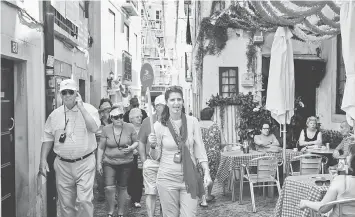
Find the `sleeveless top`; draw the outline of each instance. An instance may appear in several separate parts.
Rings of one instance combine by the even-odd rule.
[[[344,192],[343,192],[337,196],[337,200],[350,199],[351,199],[355,198],[355,181],[355,177],[353,176],[348,175],[344,177],[344,184],[345,188]],[[343,206],[342,211],[343,217],[354,217],[355,211],[355,204],[353,203],[346,205]],[[338,205],[336,205],[333,209],[332,214],[331,212],[330,217],[339,217],[340,215],[340,210]]]
[[[317,139],[317,137],[320,131],[318,129],[316,132],[313,138],[308,138],[307,131],[307,129],[305,129],[303,130],[304,134],[304,138],[305,136],[304,141],[307,142],[312,141],[316,141]]]

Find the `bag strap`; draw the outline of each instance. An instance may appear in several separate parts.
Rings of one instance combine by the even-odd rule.
[[[179,149],[180,151],[182,147],[181,148],[182,140],[182,136],[180,135],[178,135],[177,131],[174,127],[173,124],[169,118],[169,121],[167,122],[167,126],[169,130],[172,135],[175,142]],[[180,132],[181,134],[181,129]]]

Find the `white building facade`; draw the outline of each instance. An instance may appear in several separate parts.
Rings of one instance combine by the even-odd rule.
[[[129,98],[136,96],[140,99],[141,91],[140,79],[139,75],[141,66],[141,23],[139,13],[140,1],[103,0],[104,1],[94,1],[90,2],[89,10],[93,16],[89,20],[89,28],[93,41],[92,49],[89,50],[89,54],[92,59],[89,64],[91,79],[91,100],[93,105],[98,106],[100,99],[104,97],[109,98],[116,104],[122,104],[127,107]]]
[[[191,62],[188,62],[189,58],[185,58],[185,52],[189,56],[191,52],[191,48],[186,45],[187,17],[187,10],[190,6],[190,11],[191,13],[191,5],[182,0],[177,1],[145,1],[141,11],[142,23],[142,62],[147,62],[152,65],[155,75],[155,80],[152,88],[151,97],[153,102],[155,97],[163,93],[168,86],[173,85],[178,85],[183,87],[184,91],[184,104],[186,113],[192,112],[192,88],[191,84],[192,80],[190,73]],[[192,20],[192,15],[190,14],[190,20]]]
[[[45,178],[37,179],[38,168],[40,156],[41,144],[41,137],[45,119],[45,79],[43,53],[44,53],[44,47],[42,7],[42,2],[18,1],[1,1],[1,118],[1,174],[2,216],[46,216],[46,199]]]
[[[341,55],[340,36],[325,40],[320,43],[315,43],[303,42],[292,40],[294,52],[295,72],[295,87],[297,96],[301,97],[306,109],[305,114],[307,117],[313,115],[318,117],[323,129],[327,129],[338,130],[341,122],[345,120],[345,114],[340,108],[345,82],[345,71]],[[194,82],[194,86],[195,107],[204,107],[212,95],[218,94],[225,97],[230,96],[222,89],[225,84],[222,78],[222,74],[227,71],[235,76],[235,87],[232,92],[241,93],[246,93],[251,92],[258,98],[265,95],[268,73],[271,49],[273,40],[273,34],[264,35],[264,41],[257,50],[255,63],[255,76],[259,78],[251,83],[246,81],[245,76],[248,70],[247,67],[248,58],[246,54],[249,41],[249,33],[240,30],[228,29],[228,40],[220,55],[205,55],[203,59],[203,65],[202,72],[196,72],[196,68],[193,66],[193,77],[199,73],[203,74],[201,82]],[[210,17],[213,3],[209,1],[198,1],[193,2],[194,22],[198,27],[203,17]],[[220,10],[224,10],[229,6],[230,2],[226,1],[213,6]],[[193,35],[196,41],[199,28],[195,28]],[[197,50],[195,45],[192,60],[194,63]]]

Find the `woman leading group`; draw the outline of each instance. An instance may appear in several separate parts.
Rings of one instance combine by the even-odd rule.
[[[164,217],[191,217],[196,216],[197,204],[197,197],[204,195],[204,188],[212,183],[208,166],[208,161],[204,145],[202,139],[198,120],[194,117],[185,115],[182,111],[183,105],[183,95],[182,88],[177,86],[168,87],[165,93],[166,106],[163,111],[161,121],[154,124],[155,133],[149,134],[148,142],[158,145],[154,150],[161,152],[160,163],[157,176],[157,186],[163,211]],[[196,166],[199,162],[204,171],[204,180],[200,175]]]

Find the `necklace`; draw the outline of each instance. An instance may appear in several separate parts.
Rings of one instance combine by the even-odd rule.
[[[117,142],[115,134],[114,126],[112,124],[113,132],[114,139],[119,149],[119,146],[122,134],[123,130],[123,125],[122,127],[119,138],[119,141]]]

